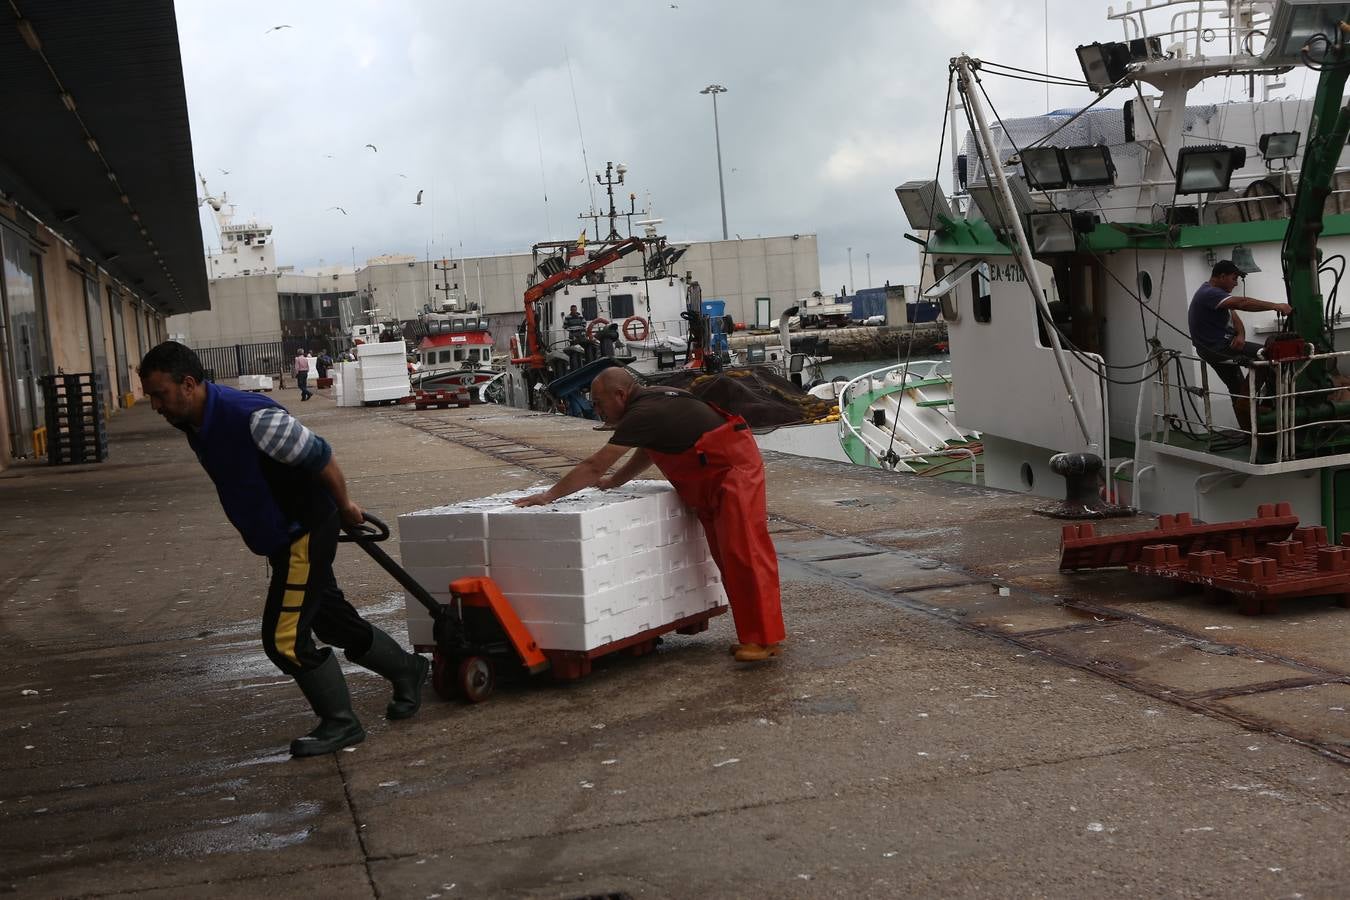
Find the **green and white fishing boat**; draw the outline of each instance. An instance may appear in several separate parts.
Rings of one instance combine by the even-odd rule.
[[[1210,521],[1251,517],[1259,502],[1290,501],[1302,522],[1350,532],[1350,392],[1337,367],[1350,348],[1337,291],[1350,251],[1350,110],[1342,109],[1350,61],[1346,24],[1350,4],[1307,0],[1145,0],[1108,13],[1123,38],[1077,48],[1085,82],[1099,97],[1084,109],[1005,121],[992,106],[982,83],[1007,69],[966,55],[950,61],[949,108],[968,130],[964,149],[951,142],[953,192],[930,179],[910,181],[896,189],[914,235],[923,245],[928,297],[940,299],[949,331],[951,368],[885,387],[882,371],[846,393],[841,437],[856,461],[887,464],[879,435],[871,433],[868,412],[884,401],[916,418],[921,410],[936,411],[962,442],[979,437],[981,478],[986,485],[1048,496],[1062,495],[1063,481],[1048,466],[1056,452],[1089,452],[1105,460],[1109,498],[1152,511],[1186,511]],[[1218,260],[1233,260],[1247,275],[1232,294],[1291,304],[1295,313],[1243,312],[1247,340],[1266,348],[1246,375],[1255,403],[1236,404],[1216,372],[1198,358],[1186,325],[1188,305]],[[1239,102],[1203,102],[1215,83],[1243,91]],[[1314,97],[1289,95],[1307,68]]]

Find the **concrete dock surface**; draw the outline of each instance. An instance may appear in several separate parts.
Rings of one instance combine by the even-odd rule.
[[[414,720],[385,722],[386,683],[344,662],[367,741],[335,756],[292,761],[286,746],[314,722],[297,688],[264,658],[258,636],[265,563],[245,551],[184,439],[143,404],[112,419],[112,459],[84,467],[15,466],[0,475],[0,737],[0,892],[33,897],[860,897],[1345,897],[1350,880],[1350,611],[1324,599],[1288,602],[1279,614],[1256,617],[1120,572],[1058,573],[1058,523],[1032,513],[1036,498],[792,457],[768,457],[769,507],[781,562],[789,646],[781,660],[746,668],[731,661],[729,614],[698,636],[672,636],[650,657],[610,659],[582,681],[506,683],[481,706],[428,699]],[[294,390],[273,394],[333,444],[358,503],[385,516],[549,481],[606,440],[585,422],[486,406],[463,410],[339,409],[323,396],[301,405]],[[362,551],[344,544],[337,573],[350,598],[370,619],[404,640],[402,592]],[[1104,526],[1121,531],[1147,527],[1142,516]]]

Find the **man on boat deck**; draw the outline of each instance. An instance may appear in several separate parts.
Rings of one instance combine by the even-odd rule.
[[[262,641],[267,657],[284,673],[293,677],[321,722],[312,732],[291,742],[291,754],[298,757],[331,753],[364,740],[365,731],[353,711],[342,669],[332,649],[316,647],[310,631],[328,644],[344,649],[349,660],[392,681],[393,697],[386,710],[387,719],[408,718],[417,711],[429,662],[421,656],[404,651],[392,637],[365,621],[342,594],[332,570],[339,524],[356,525],[365,520],[363,510],[348,497],[345,479],[326,441],[305,427],[272,399],[206,382],[200,358],[188,347],[170,340],[149,350],[137,370],[154,410],[186,435],[189,444],[215,485],[224,511],[251,551],[269,560],[271,577],[262,614]]]
[[[584,337],[587,320],[578,310],[577,305],[571,305],[569,312],[563,316],[563,324],[571,341],[578,342]]]
[[[605,422],[616,426],[609,443],[572,469],[549,490],[515,501],[517,506],[543,505],[592,485],[606,490],[625,484],[654,463],[675,487],[682,500],[696,511],[727,591],[739,641],[731,648],[738,662],[756,662],[780,655],[785,637],[776,553],[768,532],[764,468],[754,437],[742,417],[730,415],[679,389],[641,387],[626,369],[615,367],[603,371],[591,384],[591,399]],[[607,471],[632,449],[632,456],[611,476]]]
[[[1259,358],[1260,346],[1245,340],[1245,327],[1235,311],[1275,311],[1288,316],[1293,308],[1287,303],[1272,302],[1231,294],[1240,279],[1247,275],[1230,260],[1220,260],[1213,266],[1211,278],[1196,291],[1189,305],[1188,316],[1189,333],[1198,356],[1213,368],[1228,389],[1239,427],[1245,431],[1250,429],[1250,400],[1248,396],[1248,380],[1242,368]]]

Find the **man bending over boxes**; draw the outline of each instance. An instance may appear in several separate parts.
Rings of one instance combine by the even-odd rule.
[[[291,754],[298,757],[328,754],[364,740],[365,731],[355,715],[340,664],[331,649],[316,647],[310,630],[324,642],[342,648],[349,660],[392,681],[393,697],[385,713],[390,720],[410,717],[417,711],[429,661],[403,650],[392,637],[365,621],[344,597],[332,570],[340,521],[351,526],[364,521],[364,511],[348,497],[345,479],[327,443],[291,416],[283,407],[261,394],[242,392],[207,382],[198,356],[186,346],[170,341],[152,348],[138,367],[144,390],[156,412],[185,433],[203,468],[214,482],[225,513],[251,551],[268,559],[272,572],[262,616],[262,639],[266,654],[283,673],[293,677],[321,722],[312,732],[291,742]]]
[[[731,415],[679,389],[641,387],[626,369],[615,367],[604,371],[591,384],[591,400],[605,422],[614,426],[613,436],[605,446],[572,469],[549,490],[514,501],[517,506],[543,505],[593,485],[605,490],[623,485],[655,463],[700,519],[730,603],[739,642],[731,648],[738,662],[758,662],[781,654],[784,631],[776,553],[768,532],[764,468],[754,437],[742,417]],[[611,476],[608,470],[632,449],[632,456]]]

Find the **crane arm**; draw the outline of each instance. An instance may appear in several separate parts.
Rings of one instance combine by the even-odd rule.
[[[526,355],[511,362],[541,368],[545,365],[544,348],[539,326],[537,304],[563,287],[580,282],[589,275],[601,270],[635,251],[641,252],[646,249],[642,238],[630,237],[599,252],[579,265],[560,271],[527,289],[524,295],[527,341]]]

